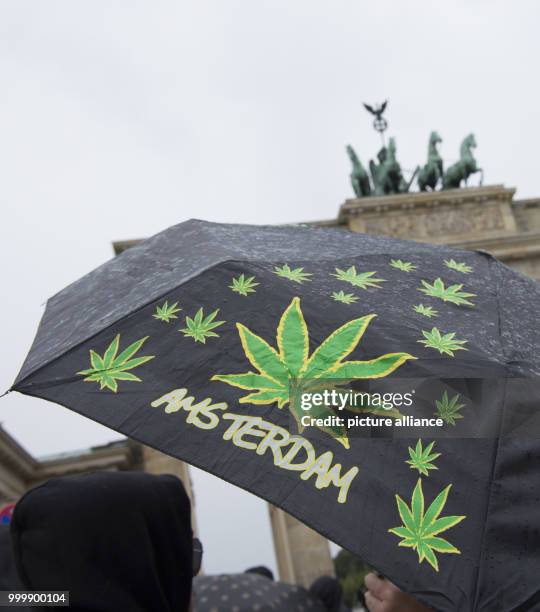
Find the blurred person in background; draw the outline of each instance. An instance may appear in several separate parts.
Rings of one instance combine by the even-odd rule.
[[[82,612],[184,612],[190,610],[194,555],[194,544],[191,524],[190,501],[180,480],[174,476],[129,472],[102,472],[52,479],[26,493],[16,505],[11,525],[13,551],[18,575],[25,589],[70,591],[70,609]]]
[[[251,574],[256,574],[267,578],[273,581],[274,577],[273,573],[268,567],[264,566],[255,566],[250,568],[246,569],[244,573]]]
[[[309,593],[320,600],[328,612],[349,612],[349,609],[345,605],[343,599],[343,593],[342,588],[339,582],[336,578],[328,576],[323,576],[316,579],[309,588]]]

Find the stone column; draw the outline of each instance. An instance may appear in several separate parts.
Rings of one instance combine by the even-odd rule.
[[[290,583],[299,584],[307,588],[317,578],[323,575],[334,576],[334,569],[328,541],[322,536],[279,508],[269,505],[269,509],[274,545],[280,580]]]

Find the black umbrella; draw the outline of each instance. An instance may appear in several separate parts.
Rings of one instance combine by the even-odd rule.
[[[194,579],[193,587],[194,595],[194,612],[324,612],[323,605],[302,587],[279,582],[275,582],[265,577],[252,574],[224,574],[222,575],[201,576]]]
[[[294,227],[258,227],[189,221],[166,230],[91,272],[50,299],[31,350],[13,387],[18,391],[54,401],[147,444],[215,474],[280,506],[324,535],[357,554],[391,580],[438,610],[505,610],[536,601],[539,596],[540,549],[538,401],[540,327],[537,320],[540,285],[512,271],[485,253],[461,252],[443,247],[335,230]]]

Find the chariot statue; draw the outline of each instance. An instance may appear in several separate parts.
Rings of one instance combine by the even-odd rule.
[[[408,193],[416,176],[419,191],[435,191],[438,187],[444,190],[459,188],[463,182],[467,187],[467,180],[472,174],[480,173],[480,185],[483,181],[483,170],[479,168],[473,154],[473,150],[476,146],[475,136],[471,133],[462,142],[460,149],[460,160],[444,170],[444,163],[437,146],[443,141],[437,131],[432,131],[429,139],[427,161],[425,165],[416,167],[409,181],[405,179],[401,166],[397,160],[396,143],[394,138],[390,138],[386,145],[385,134],[389,124],[383,115],[388,105],[387,100],[381,104],[369,105],[364,103],[365,109],[374,117],[373,126],[381,138],[382,146],[377,155],[376,161],[369,160],[369,172],[364,168],[352,146],[348,145],[346,151],[353,167],[349,178],[356,197],[379,196]]]
[[[412,178],[408,181],[405,180],[402,171],[401,166],[397,160],[395,139],[390,137],[388,147],[383,147],[379,152],[377,156],[379,164],[370,159],[370,171],[374,187],[375,195],[385,195],[403,193],[408,192],[417,172],[418,168],[414,172]]]
[[[419,171],[417,180],[419,191],[427,191],[428,188],[433,191],[435,190],[438,184],[443,179],[443,161],[437,149],[437,145],[442,142],[442,139],[436,131],[432,131],[429,139],[427,163]]]
[[[483,170],[478,167],[472,151],[477,146],[474,134],[470,133],[463,141],[460,148],[460,160],[448,168],[443,177],[442,186],[443,190],[459,188],[463,180],[467,186],[467,180],[472,174],[481,173],[480,182],[481,185],[483,181]]]
[[[352,166],[352,171],[350,175],[351,184],[356,197],[359,198],[366,196],[370,196],[372,192],[369,176],[367,172],[364,168],[352,146],[350,144],[345,148],[350,159]]]

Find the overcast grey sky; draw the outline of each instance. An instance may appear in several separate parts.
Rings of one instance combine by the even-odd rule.
[[[443,138],[442,153],[447,160],[457,159],[460,140],[471,130],[477,135],[479,164],[485,169],[485,182],[517,187],[519,197],[540,196],[537,183],[540,131],[537,68],[540,46],[538,35],[540,4],[535,0],[372,1],[352,0],[198,0],[173,2],[0,0],[0,177],[2,289],[0,384],[9,387],[30,345],[46,298],[110,257],[112,240],[146,236],[187,218],[254,223],[278,223],[335,217],[339,205],[350,193],[345,145],[351,142],[364,162],[375,155],[379,141],[360,102],[378,103],[388,96],[389,135],[397,137],[398,155],[405,169],[424,162],[429,131],[436,128]],[[265,503],[198,471],[194,475],[200,529],[207,548],[205,567],[208,572],[243,570],[249,564],[274,563]],[[58,406],[12,393],[0,401],[0,421],[30,452],[41,455],[107,442],[118,435]]]

